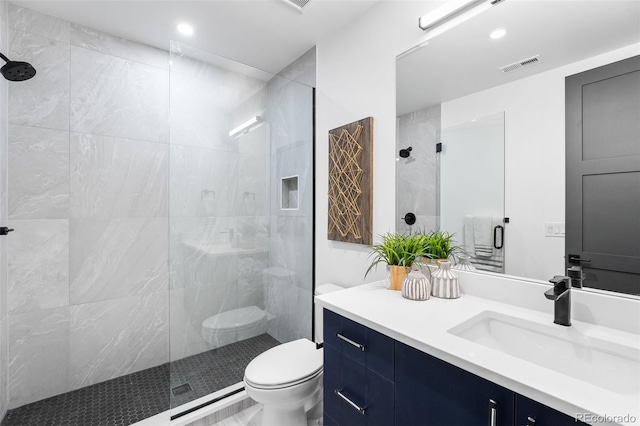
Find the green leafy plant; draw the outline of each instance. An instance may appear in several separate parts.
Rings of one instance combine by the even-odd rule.
[[[451,234],[447,232],[438,230],[433,232],[422,234],[426,236],[426,245],[423,250],[429,255],[428,257],[435,259],[446,259],[453,256],[462,249],[458,246],[453,244],[454,240],[453,239],[454,234]]]
[[[398,233],[388,233],[381,236],[383,243],[376,245],[370,246],[371,250],[369,257],[373,258],[372,262],[365,274],[365,278],[371,270],[381,263],[385,263],[388,265],[393,265],[409,267],[415,262],[419,262],[422,257],[432,257],[425,251],[426,243],[428,236],[424,234],[414,234],[406,236]]]

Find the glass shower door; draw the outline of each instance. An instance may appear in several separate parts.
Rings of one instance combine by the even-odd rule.
[[[256,356],[279,343],[311,335],[311,293],[312,99],[312,88],[172,41],[170,79],[170,260],[170,391],[172,414],[240,390],[245,366]],[[282,207],[282,194],[299,204],[296,208]],[[292,179],[283,187],[283,176],[296,178],[296,191]]]
[[[497,114],[475,120],[442,130],[441,136],[442,148],[440,155],[440,219],[441,229],[454,234],[454,241],[471,257],[471,261],[477,269],[504,273],[504,166],[504,113]]]

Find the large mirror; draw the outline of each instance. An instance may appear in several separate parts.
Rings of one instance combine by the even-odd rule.
[[[640,1],[565,1],[507,0],[436,36],[397,57],[397,185],[396,198],[397,214],[396,231],[401,232],[425,228],[437,228],[457,234],[459,246],[465,243],[464,223],[473,215],[509,218],[503,225],[503,265],[500,271],[510,275],[546,280],[565,271],[565,81],[566,77],[640,54]],[[464,149],[481,167],[469,176],[469,164],[462,161],[448,165],[446,157],[450,135],[463,130],[475,132],[477,144],[483,137],[483,123],[492,123],[503,130],[503,151],[491,156],[482,156],[480,145]],[[503,196],[503,210],[470,205],[453,216],[447,208],[459,187],[449,185],[452,175],[458,184],[474,185],[475,201]],[[503,172],[504,186],[485,184],[497,170]],[[423,164],[420,173],[424,178],[419,186],[414,183],[417,163]],[[429,146],[428,158],[418,149],[416,139]],[[489,36],[496,29],[507,30],[503,37],[494,39]],[[415,223],[407,226],[406,213],[415,213]]]

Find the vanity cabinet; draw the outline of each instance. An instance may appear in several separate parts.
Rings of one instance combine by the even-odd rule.
[[[324,416],[326,425],[361,426],[388,426],[394,424],[394,340],[377,332],[325,309],[323,318],[324,330]]]
[[[586,425],[588,424],[577,420],[572,417],[551,408],[545,405],[518,394],[515,394],[515,426],[557,426]]]
[[[395,350],[396,362],[395,366],[396,376],[396,425],[409,425],[512,426],[514,416],[513,392],[509,390],[402,343],[396,341]]]
[[[340,426],[374,425],[421,426],[563,426],[582,424],[573,418],[455,366],[325,309],[323,318],[324,324],[324,411],[325,425]]]

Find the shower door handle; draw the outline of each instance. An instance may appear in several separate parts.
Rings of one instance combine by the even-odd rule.
[[[0,227],[0,236],[8,235],[9,232],[13,232],[14,230],[7,227]]]
[[[495,249],[502,249],[504,245],[504,227],[500,225],[498,225],[494,227],[493,236],[493,245]],[[497,234],[498,236],[498,230],[500,230],[500,243],[498,246]]]

